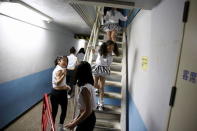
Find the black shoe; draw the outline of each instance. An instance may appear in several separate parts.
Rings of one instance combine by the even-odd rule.
[[[103,111],[104,109],[104,107],[103,106],[99,106],[98,109],[99,111]]]
[[[98,96],[99,92],[99,89],[95,89],[95,92]]]
[[[99,111],[104,111],[104,106],[102,105],[103,106],[97,105],[96,109]]]

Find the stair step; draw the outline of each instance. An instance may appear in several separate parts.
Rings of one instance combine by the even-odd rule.
[[[122,66],[122,63],[116,62],[112,62],[112,64],[110,65]]]
[[[111,81],[121,82],[122,76],[123,75],[119,74],[112,73],[114,71],[111,71],[111,73],[109,76],[106,76],[106,80]]]
[[[102,119],[109,120],[109,121],[113,119],[114,120],[116,120],[120,122],[120,114],[116,114],[106,113],[101,113],[98,111],[99,112],[95,112],[97,120],[98,119]]]
[[[123,49],[121,48],[119,48],[119,52],[121,56],[123,53]]]
[[[103,128],[107,128],[105,129],[109,128],[110,130],[110,128],[114,130],[115,129],[119,130],[118,129],[120,130],[121,129],[120,124],[120,122],[116,120],[112,120],[108,121],[110,120],[101,119],[97,119],[96,122],[96,127],[99,128],[97,127]]]
[[[122,66],[120,65],[113,65],[113,63],[110,67],[110,70],[114,71],[118,71],[121,72],[122,68]]]
[[[119,65],[122,66],[122,61],[117,61],[113,60],[112,63],[113,65],[113,63],[117,64],[121,64]]]
[[[121,88],[122,86],[121,82],[114,81],[110,81],[106,80],[105,83],[105,85],[107,85],[119,87]]]
[[[121,88],[116,86],[109,85],[105,85],[104,91],[106,92],[110,92],[121,93]]]
[[[104,97],[104,104],[107,105],[105,104],[117,106],[121,106],[121,99],[117,99]],[[96,97],[96,101],[98,101],[98,97]]]
[[[117,99],[121,99],[121,94],[120,93],[112,92],[104,92],[104,98],[108,98]],[[99,94],[95,95],[98,96],[98,95]]]
[[[107,128],[98,126],[95,126],[94,131],[122,131],[119,129],[111,128]]]
[[[122,56],[113,56],[113,61],[116,62],[121,63],[122,61]]]
[[[106,105],[103,106],[105,107],[104,111],[101,111],[95,110],[96,114],[97,112],[100,113],[109,114],[113,114],[120,115],[121,114],[121,110],[120,106]]]
[[[111,74],[109,75],[118,75],[122,76],[122,73],[118,71],[110,71]]]

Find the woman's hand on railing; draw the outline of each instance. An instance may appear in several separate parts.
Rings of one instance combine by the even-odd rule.
[[[95,52],[95,49],[92,49],[92,53],[95,54],[96,50]]]
[[[103,11],[98,11],[99,15],[104,16],[104,15]]]

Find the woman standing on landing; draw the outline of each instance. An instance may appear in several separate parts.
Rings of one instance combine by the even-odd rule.
[[[58,56],[55,61],[55,65],[56,65],[55,69],[53,71],[52,76],[52,80],[53,88],[51,94],[50,101],[51,99],[52,111],[52,115],[53,121],[55,124],[55,120],[57,113],[58,109],[58,105],[62,106],[61,107],[61,112],[60,119],[58,127],[58,130],[62,131],[64,130],[63,126],[66,115],[67,109],[67,102],[68,104],[67,95],[67,90],[70,90],[70,88],[66,83],[66,69],[68,61],[67,57],[65,56]]]
[[[104,93],[104,87],[107,74],[108,75],[110,75],[110,67],[113,60],[112,52],[113,53],[117,56],[119,55],[118,47],[117,44],[110,40],[106,41],[108,42],[102,44],[99,50],[99,52],[96,60],[96,64],[92,67],[92,71],[94,76],[94,87],[99,90],[99,92],[98,107],[97,105],[98,110],[102,111],[104,107],[104,99],[103,101]]]
[[[77,85],[78,85],[80,89],[78,99],[78,105],[80,112],[79,116],[66,125],[66,127],[72,130],[73,128],[77,126],[77,127],[76,131],[93,131],[95,125],[96,119],[95,114],[93,110],[94,110],[96,106],[95,101],[95,94],[93,84],[94,86],[94,81],[93,79],[91,67],[89,63],[84,61],[82,61],[78,66],[76,70],[76,75]]]
[[[70,53],[68,57],[67,55],[68,59],[67,73],[66,78],[67,83],[71,88],[71,89],[68,93],[68,98],[70,98],[74,96],[74,91],[76,83],[76,80],[75,82],[74,77],[75,69],[78,63],[77,57],[75,55],[76,51],[74,47],[70,48]]]

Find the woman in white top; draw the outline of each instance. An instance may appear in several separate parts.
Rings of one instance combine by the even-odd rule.
[[[104,93],[104,86],[107,74],[108,75],[110,75],[110,67],[113,60],[112,52],[113,53],[118,56],[119,54],[118,48],[117,44],[110,40],[106,41],[108,42],[102,44],[99,50],[99,52],[96,61],[96,63],[93,67],[92,65],[92,70],[94,77],[94,87],[99,90],[99,96],[97,109],[102,111],[104,107],[104,99],[103,101]]]
[[[76,57],[77,55],[78,61],[79,62],[83,61],[85,53],[85,52],[84,48],[81,48],[77,54]]]
[[[82,61],[78,66],[76,70],[76,74],[77,84],[78,85],[80,89],[78,99],[78,107],[80,111],[80,112],[79,116],[74,119],[68,124],[67,123],[66,127],[72,130],[73,128],[77,126],[76,131],[93,131],[95,125],[96,119],[94,111],[95,107],[95,99],[94,86],[93,88],[94,82],[92,74],[91,67],[89,63],[85,61]]]
[[[74,75],[76,66],[78,62],[77,57],[75,55],[76,51],[74,47],[73,46],[70,50],[70,55],[66,57],[68,57],[67,75],[66,76],[67,83],[71,88],[71,89],[68,93],[68,98],[71,98],[73,96],[74,92],[74,88],[76,83],[74,79]]]
[[[111,10],[107,11],[106,15],[104,16],[105,24],[103,27],[103,30],[107,32],[108,40],[111,40],[115,42],[116,40],[116,32],[120,30],[122,28],[119,25],[119,20],[125,21],[127,20],[127,16],[123,16],[116,8],[111,8]]]
[[[58,56],[55,61],[55,65],[56,65],[55,69],[53,70],[52,77],[52,82],[53,88],[51,92],[51,97],[50,97],[52,108],[52,115],[53,121],[55,124],[55,120],[57,113],[58,109],[58,105],[62,106],[61,107],[61,112],[59,124],[59,130],[63,130],[63,124],[66,116],[67,106],[67,90],[70,90],[70,88],[66,83],[66,71],[67,63],[68,61],[66,56]]]

